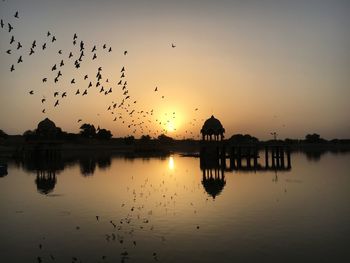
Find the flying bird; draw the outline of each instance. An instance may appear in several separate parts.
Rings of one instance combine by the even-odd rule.
[[[127,55],[128,51],[125,50],[124,53],[124,55]]]
[[[11,49],[10,49],[6,51],[7,54],[11,54]]]
[[[82,96],[87,95],[87,90],[85,90],[82,95]]]
[[[34,93],[34,91],[32,90],[28,93],[31,95],[35,94]]]
[[[156,87],[154,91],[156,91],[154,92],[158,91],[158,87]]]
[[[1,18],[0,24],[2,29],[4,27],[4,23],[2,19]]]
[[[54,105],[54,107],[58,106],[59,105],[59,101],[58,99]]]
[[[10,44],[11,44],[16,41],[15,40],[14,36],[13,35],[10,40]]]
[[[172,43],[171,47],[172,45],[172,49],[173,48],[177,47]]]
[[[57,69],[56,63],[52,68],[51,70],[53,71]]]
[[[15,70],[13,63],[10,69],[11,72]]]
[[[14,16],[15,18],[19,18],[19,15],[17,10]]]
[[[19,63],[23,62],[22,57],[21,55],[18,59],[17,63]]]
[[[35,53],[32,47],[30,50],[29,56],[30,55],[31,55]]]
[[[42,46],[42,50],[46,49],[46,44],[45,42]]]
[[[78,89],[75,94],[76,95],[80,94],[80,93],[79,89]]]
[[[47,82],[47,78],[43,78],[42,80],[43,84],[45,82]]]
[[[10,32],[14,29],[12,25],[9,23],[8,24],[8,32]]]
[[[55,42],[57,40],[55,36],[52,37],[52,42]]]
[[[22,46],[20,42],[18,42],[17,45],[17,50],[21,48],[22,48]]]
[[[47,33],[47,37],[49,37],[51,34],[49,30]]]

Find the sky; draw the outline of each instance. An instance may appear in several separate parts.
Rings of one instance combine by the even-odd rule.
[[[38,122],[48,117],[66,132],[78,132],[82,123],[90,123],[110,130],[115,137],[148,134],[155,137],[164,132],[175,138],[198,138],[203,122],[212,115],[219,119],[226,130],[225,138],[238,133],[253,135],[261,139],[272,139],[271,132],[277,132],[279,138],[303,138],[308,133],[317,133],[326,139],[339,138],[350,138],[350,33],[350,2],[337,0],[284,1],[184,0],[175,1],[161,0],[94,1],[90,0],[60,1],[36,0],[6,0],[0,2],[0,18],[6,23],[0,30],[0,128],[9,134],[20,134],[29,129],[35,129]],[[74,65],[74,61],[80,56],[79,42],[84,41],[84,56],[78,69]],[[96,88],[98,67],[102,67],[100,85]],[[33,54],[29,55],[33,40],[37,42]],[[57,83],[53,82],[60,69],[62,75]],[[77,44],[73,45],[73,34],[77,34]],[[8,22],[15,28],[8,33]],[[21,55],[24,63],[16,63]],[[17,50],[18,40],[23,47]],[[81,96],[85,88],[89,94]],[[69,51],[73,53],[73,58],[68,58]],[[53,34],[58,41],[51,42]],[[87,89],[90,80],[94,86]],[[121,80],[125,87],[116,84]],[[12,35],[16,40],[10,45]],[[113,92],[104,94],[111,87]],[[17,10],[19,18],[13,17]],[[123,66],[125,77],[121,78]],[[61,98],[64,91],[68,97]],[[42,50],[44,42],[48,48]],[[95,44],[97,50],[91,53]],[[59,66],[62,59],[65,66]],[[55,63],[57,70],[51,70]],[[78,89],[82,93],[74,95]],[[10,72],[13,63],[15,70]],[[94,52],[98,58],[93,60]],[[53,106],[58,99],[59,105]],[[48,78],[44,84],[42,78]],[[100,93],[101,85],[105,89]],[[75,84],[70,83],[74,77]],[[48,30],[52,35],[47,37]]]

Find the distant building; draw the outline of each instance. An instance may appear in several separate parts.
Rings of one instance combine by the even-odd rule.
[[[222,125],[221,122],[212,115],[210,118],[205,121],[201,130],[202,138],[205,141],[216,141],[223,140],[225,130]]]
[[[54,122],[47,118],[44,119],[44,120],[39,123],[36,130],[36,136],[37,134],[38,138],[47,139],[55,139],[61,130],[59,129],[61,128],[57,128]]]

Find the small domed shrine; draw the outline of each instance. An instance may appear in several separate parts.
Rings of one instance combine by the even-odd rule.
[[[38,124],[37,128],[36,133],[39,137],[46,138],[51,138],[51,139],[56,137],[58,130],[54,122],[47,118],[46,118]]]
[[[210,141],[214,140],[215,141],[223,140],[225,130],[222,125],[221,122],[212,115],[210,118],[205,121],[201,130],[202,138],[203,140]]]

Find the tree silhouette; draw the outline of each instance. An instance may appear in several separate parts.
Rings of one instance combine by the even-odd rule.
[[[8,135],[2,130],[0,130],[0,138],[4,138],[4,139],[8,137]]]
[[[100,129],[97,134],[97,138],[99,139],[108,140],[112,137],[112,133],[108,130],[104,129]]]
[[[96,130],[94,126],[95,125],[88,124],[84,123],[86,124],[81,125],[80,130],[81,128],[80,134],[84,137],[88,138],[92,138],[96,136]]]

